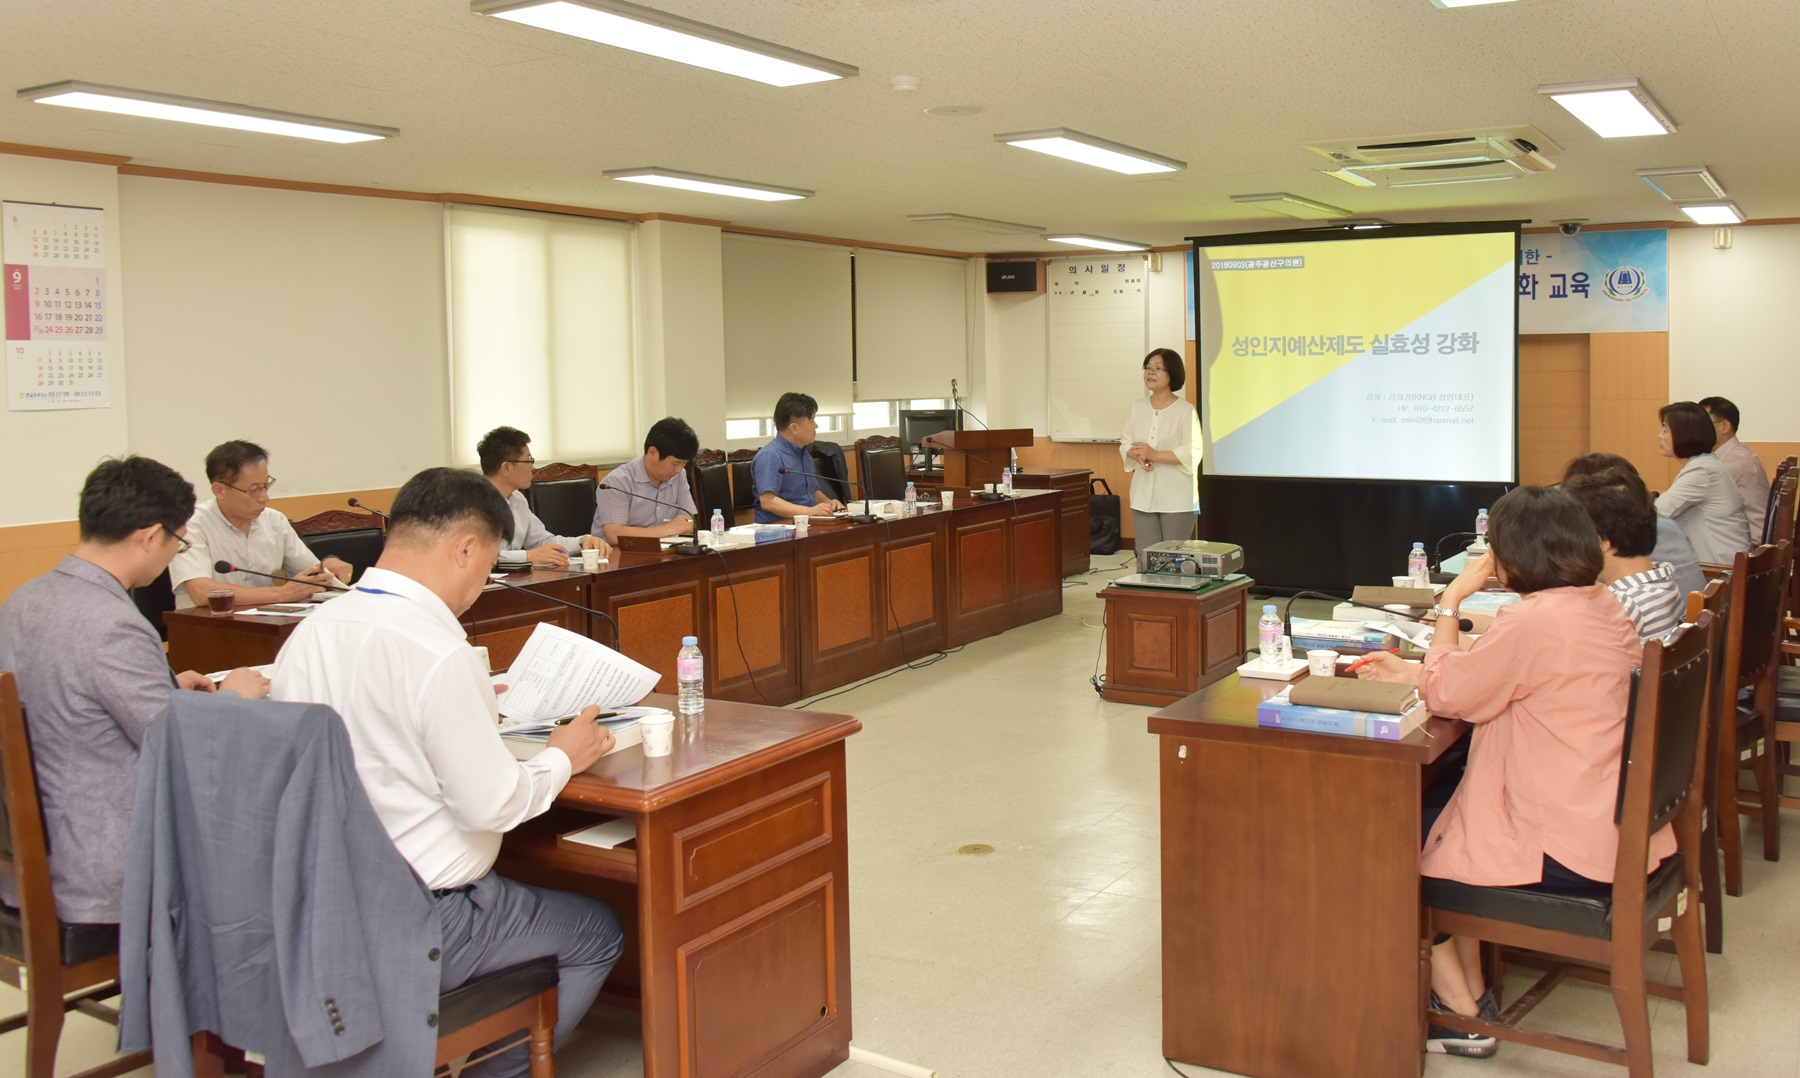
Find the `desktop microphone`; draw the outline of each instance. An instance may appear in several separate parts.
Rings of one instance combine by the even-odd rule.
[[[281,584],[298,583],[333,591],[349,591],[354,589],[344,586],[297,579],[290,576],[264,572],[237,566],[225,560],[217,560],[213,565],[214,573],[227,574],[237,572],[266,578]]]
[[[533,598],[554,603],[603,618],[611,625],[614,636],[613,646],[616,651],[620,650],[619,645],[621,638],[618,622],[609,614],[599,609],[584,606],[530,589],[509,583],[503,580],[496,579],[490,574],[490,582],[521,593]]]
[[[841,482],[863,489],[865,509],[861,514],[849,513],[846,518],[852,522],[862,524],[874,523],[879,519],[868,511],[870,499],[866,485],[856,481],[823,475],[819,473],[784,467],[780,469],[780,474],[798,474],[819,479],[836,482]]]
[[[350,497],[347,504],[351,507],[363,510],[379,517],[385,522],[391,522],[391,516],[386,512],[364,505],[357,497]]]
[[[1338,604],[1377,612],[1389,617],[1397,617],[1420,624],[1426,624],[1423,618],[1379,607],[1359,603],[1322,592],[1303,590],[1291,595],[1283,609],[1283,630],[1292,640],[1291,625],[1291,603],[1296,599],[1304,597],[1331,601]],[[1473,631],[1473,622],[1465,617],[1458,617],[1458,628],[1464,632]]]
[[[676,553],[684,555],[698,555],[707,553],[708,549],[700,544],[699,538],[701,526],[698,510],[689,514],[694,526],[691,541],[683,544],[677,544],[669,548]],[[602,482],[598,485],[598,489],[611,491],[623,494],[629,497],[651,502],[657,505],[673,509],[678,513],[685,512],[680,506]]]
[[[960,404],[957,379],[951,378],[953,408],[961,414],[967,415],[981,425],[983,429],[992,429],[981,418]]]
[[[956,453],[969,460],[984,463],[997,482],[999,477],[995,474],[990,461],[976,457],[962,449],[935,441],[936,434],[923,439],[924,444],[930,445],[935,448]],[[976,499],[986,501],[1004,500],[1006,496],[1004,493],[975,490],[973,495]]]

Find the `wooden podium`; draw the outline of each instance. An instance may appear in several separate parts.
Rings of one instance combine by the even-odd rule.
[[[1034,445],[1034,432],[1025,428],[946,431],[930,436],[924,440],[926,444],[945,449],[944,458],[943,486],[953,488],[978,488],[989,482],[1001,482],[1002,470],[1009,465],[1011,449]]]

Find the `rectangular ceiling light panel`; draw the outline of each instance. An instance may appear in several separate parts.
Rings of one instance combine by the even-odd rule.
[[[1664,198],[1675,202],[1714,200],[1723,199],[1726,195],[1725,189],[1705,166],[1690,166],[1646,169],[1637,170],[1637,176]]]
[[[1715,226],[1741,224],[1746,219],[1734,202],[1727,200],[1714,200],[1705,202],[1693,202],[1677,203],[1677,207],[1686,215],[1697,224]]]
[[[781,87],[829,81],[858,75],[857,67],[620,0],[475,0],[471,11],[619,48]]]
[[[1352,216],[1351,211],[1284,192],[1271,192],[1258,194],[1232,195],[1231,200],[1236,203],[1301,219],[1318,220],[1348,218]]]
[[[908,220],[917,223],[935,224],[993,234],[1042,234],[1047,230],[1042,226],[1002,221],[957,213],[946,212],[908,215]]]
[[[250,106],[109,86],[71,80],[17,91],[20,99],[75,108],[346,144],[392,138],[400,133],[396,129],[290,113]]]
[[[1010,145],[1125,174],[1134,175],[1179,171],[1186,168],[1187,163],[1065,128],[1039,131],[996,134],[995,140]]]
[[[1119,252],[1140,252],[1149,250],[1149,245],[1114,239],[1072,233],[1046,237],[1049,241],[1087,248]]]
[[[651,167],[610,170],[602,173],[604,178],[705,193],[724,195],[763,201],[778,201],[804,199],[813,195],[814,191],[760,184],[651,166]]]
[[[1600,136],[1606,138],[1664,135],[1678,130],[1673,121],[1636,78],[1598,82],[1540,85],[1538,92],[1551,98]]]

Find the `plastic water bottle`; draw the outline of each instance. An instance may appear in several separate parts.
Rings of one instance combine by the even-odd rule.
[[[704,689],[703,658],[695,636],[684,636],[677,658],[678,714],[682,716],[698,715],[704,711]]]
[[[1430,586],[1428,558],[1425,551],[1423,542],[1414,542],[1408,557],[1408,574],[1412,579],[1415,586],[1424,587]]]
[[[1480,508],[1477,515],[1474,529],[1476,537],[1474,545],[1479,548],[1486,548],[1487,542],[1489,519],[1488,508]]]
[[[917,492],[915,482],[909,481],[906,485],[904,496],[904,516],[911,517],[916,514]]]
[[[1258,623],[1260,663],[1264,668],[1277,669],[1281,666],[1282,621],[1276,614],[1276,607],[1272,604],[1263,606],[1263,611]]]
[[[1002,474],[1003,491],[1006,496],[1011,497],[1014,495],[1014,473],[1012,467],[1005,467]]]
[[[721,509],[715,508],[711,514],[710,529],[714,546],[718,547],[726,529]]]

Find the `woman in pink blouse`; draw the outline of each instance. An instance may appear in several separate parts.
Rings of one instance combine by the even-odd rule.
[[[1436,817],[1426,805],[1426,834],[1419,864],[1423,874],[1484,886],[1531,886],[1562,893],[1610,889],[1619,837],[1614,818],[1631,675],[1643,651],[1633,624],[1606,587],[1595,582],[1603,560],[1597,533],[1582,506],[1559,489],[1525,486],[1498,500],[1489,519],[1490,553],[1474,562],[1442,593],[1432,644],[1417,675],[1421,699],[1434,714],[1462,718],[1474,726],[1466,770]],[[1478,940],[1443,937],[1432,950],[1432,982],[1436,1005],[1470,1016],[1493,1007],[1480,971]],[[1501,608],[1491,627],[1468,651],[1460,649],[1457,607],[1487,582],[1490,572],[1523,600]],[[1434,1051],[1468,1055],[1490,1055],[1495,1042],[1433,1027],[1428,1045]],[[1651,840],[1649,869],[1676,850],[1672,833],[1666,828]],[[1377,677],[1403,677],[1385,660]]]

